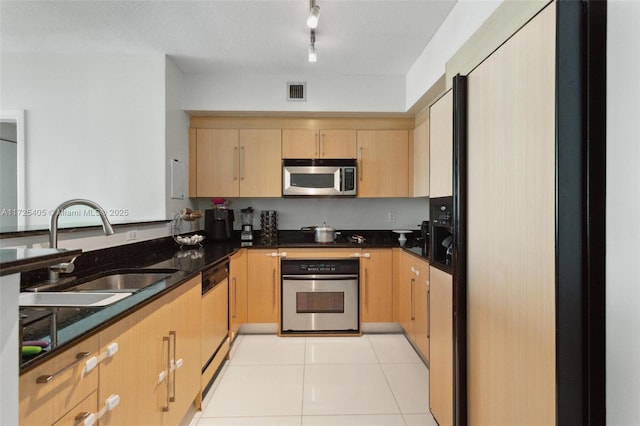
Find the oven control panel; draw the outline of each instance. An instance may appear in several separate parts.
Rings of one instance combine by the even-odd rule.
[[[359,261],[356,259],[334,259],[310,260],[296,259],[294,260],[283,260],[281,264],[281,273],[284,275],[302,275],[325,274],[357,274],[359,271]]]

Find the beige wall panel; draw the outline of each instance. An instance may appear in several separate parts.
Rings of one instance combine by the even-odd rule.
[[[429,171],[429,193],[431,198],[451,196],[453,192],[452,176],[453,170],[453,93],[450,91],[446,93],[432,105],[430,109],[429,126],[429,146],[430,154],[429,158],[430,162]]]
[[[555,425],[555,353],[554,138],[555,12],[555,5],[550,5],[469,75],[469,91],[468,284],[468,405],[470,425]]]

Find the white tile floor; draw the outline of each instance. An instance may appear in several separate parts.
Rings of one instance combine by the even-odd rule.
[[[205,398],[202,412],[195,413],[190,420],[190,426],[261,426],[266,425],[295,426],[437,426],[428,409],[428,370],[402,334],[370,334],[359,337],[278,337],[274,335],[240,335],[234,344],[231,360],[226,362]]]

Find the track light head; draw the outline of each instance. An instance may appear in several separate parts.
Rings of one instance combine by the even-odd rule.
[[[311,1],[311,5],[309,15],[307,21],[307,26],[312,29],[316,29],[318,25],[320,11],[320,7],[312,0]]]

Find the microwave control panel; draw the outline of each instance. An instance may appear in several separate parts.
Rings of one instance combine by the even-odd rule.
[[[342,191],[351,191],[355,190],[355,168],[351,167],[347,167],[343,168],[343,184]]]

